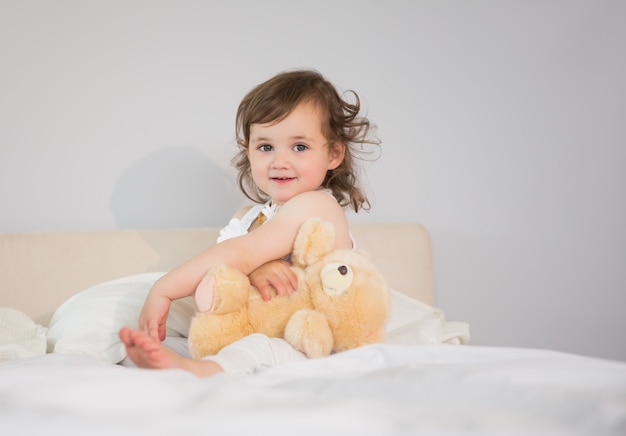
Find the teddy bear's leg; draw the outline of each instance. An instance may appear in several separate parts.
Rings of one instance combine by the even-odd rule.
[[[250,283],[248,277],[234,268],[223,266],[218,266],[209,269],[198,285],[194,296],[197,307],[200,312],[209,312],[215,314],[221,314],[234,311],[246,304],[248,298]]]
[[[285,329],[284,338],[296,349],[301,351],[309,357],[320,357],[329,355],[333,347],[333,335],[326,318],[322,313],[309,309],[302,309],[293,314],[287,324]]]
[[[248,315],[244,307],[229,313],[218,315],[208,312],[202,313],[198,313],[192,318],[188,338],[189,349],[194,359],[200,359],[207,356],[214,355],[225,346],[242,338],[253,332],[248,322]]]

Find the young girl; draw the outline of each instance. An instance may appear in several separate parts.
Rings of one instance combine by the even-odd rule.
[[[336,232],[336,248],[352,248],[353,244],[344,207],[350,207],[355,211],[369,208],[369,202],[359,187],[355,161],[365,144],[379,145],[379,141],[371,135],[369,119],[359,116],[360,106],[358,95],[351,91],[355,99],[353,103],[344,100],[332,84],[316,71],[302,70],[281,73],[256,87],[245,96],[237,111],[236,128],[239,151],[232,162],[238,170],[238,183],[244,194],[257,205],[238,212],[221,232],[218,244],[206,250],[165,275],[154,284],[147,297],[139,317],[139,330],[121,329],[120,335],[129,357],[137,366],[151,368],[182,368],[202,377],[221,372],[251,372],[262,366],[271,366],[283,361],[305,358],[283,340],[259,335],[251,335],[223,349],[218,355],[199,360],[187,358],[162,345],[168,311],[173,300],[193,295],[205,272],[212,265],[225,264],[238,269],[248,275],[265,300],[271,298],[271,287],[279,296],[288,295],[296,289],[297,283],[287,260],[299,228],[309,217],[317,217],[332,222]],[[197,303],[204,305],[201,295],[196,295]]]

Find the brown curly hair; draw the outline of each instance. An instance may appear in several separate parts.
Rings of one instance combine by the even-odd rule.
[[[380,141],[374,135],[375,128],[365,116],[359,116],[360,102],[358,95],[353,91],[346,91],[354,97],[354,102],[349,102],[340,95],[334,85],[325,79],[319,72],[312,70],[296,70],[283,72],[260,84],[251,90],[243,99],[238,108],[236,118],[236,140],[239,150],[232,160],[232,164],[238,171],[238,184],[243,193],[251,200],[258,203],[264,203],[270,198],[257,187],[252,178],[250,163],[247,156],[251,125],[278,122],[287,117],[296,106],[303,102],[314,102],[322,111],[322,131],[332,149],[337,143],[345,144],[345,156],[342,162],[336,169],[328,171],[322,184],[322,188],[329,189],[342,207],[350,206],[356,213],[360,209],[368,210],[370,206],[369,200],[359,185],[356,159],[372,152],[364,148],[368,145],[376,146],[380,151]]]

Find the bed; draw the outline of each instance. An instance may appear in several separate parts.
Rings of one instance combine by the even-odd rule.
[[[125,367],[114,363],[124,356],[115,342],[115,329],[138,311],[142,294],[158,276],[214,242],[217,228],[56,232],[0,235],[0,427],[5,435],[70,434],[111,435],[160,434],[282,434],[315,435],[323,434],[404,435],[499,434],[626,435],[626,363],[545,350],[471,345],[468,324],[445,318],[445,308],[436,308],[430,240],[426,228],[416,223],[353,224],[357,246],[369,252],[393,289],[392,313],[383,342],[321,358],[283,364],[251,375],[222,374],[202,380],[180,370],[159,371]],[[172,319],[172,334],[184,335],[184,315],[190,307],[182,305],[180,319]],[[121,312],[119,301],[133,294],[132,310],[113,320]]]

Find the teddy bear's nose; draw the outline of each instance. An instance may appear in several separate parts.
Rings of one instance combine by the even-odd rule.
[[[344,265],[342,265],[338,267],[338,269],[339,273],[344,276],[347,274],[348,270],[348,268]]]

